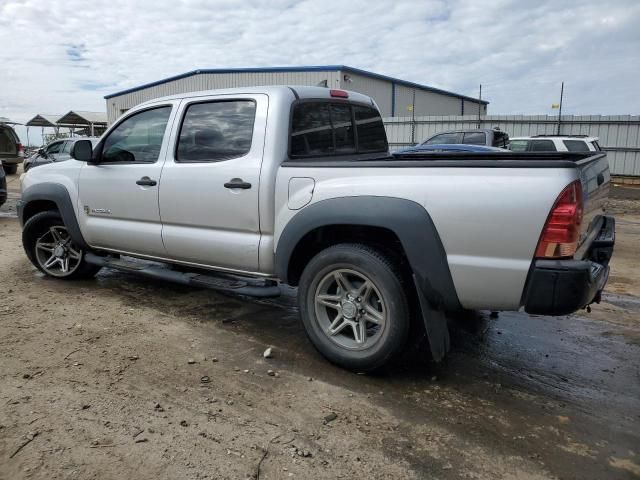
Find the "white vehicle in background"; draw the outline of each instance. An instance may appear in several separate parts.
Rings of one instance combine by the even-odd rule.
[[[529,137],[516,137],[510,138],[509,150],[516,152],[599,152],[602,150],[599,144],[599,138],[583,135],[537,135]]]

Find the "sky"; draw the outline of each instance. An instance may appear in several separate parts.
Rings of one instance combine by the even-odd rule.
[[[343,64],[475,97],[483,84],[483,99],[490,101],[489,114],[557,114],[550,106],[559,100],[560,82],[565,81],[563,114],[640,114],[640,0],[493,0],[418,0],[414,1],[358,0],[108,0],[0,0],[0,115],[22,123],[39,113],[63,114],[71,110],[106,111],[104,95],[199,68],[219,68]],[[39,142],[38,129],[30,129],[31,143]],[[25,142],[25,127],[16,128]]]

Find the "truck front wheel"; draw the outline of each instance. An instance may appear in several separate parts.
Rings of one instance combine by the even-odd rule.
[[[368,246],[359,244],[339,244],[321,251],[308,263],[301,276],[298,295],[301,315],[305,329],[311,341],[321,354],[334,363],[345,368],[359,372],[368,372],[376,369],[388,362],[405,347],[410,324],[410,310],[401,275],[391,261],[379,251]]]
[[[40,270],[48,276],[64,279],[76,279],[93,277],[101,268],[98,266],[87,263],[84,259],[84,251],[74,244],[59,213],[55,211],[45,211],[36,214],[25,223],[22,237],[24,249],[32,263]]]

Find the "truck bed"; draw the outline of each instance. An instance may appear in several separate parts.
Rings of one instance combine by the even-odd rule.
[[[309,205],[330,198],[368,195],[372,196],[404,198],[422,205],[431,217],[442,241],[461,304],[466,308],[517,309],[541,232],[550,211],[560,192],[573,181],[581,180],[584,207],[580,244],[588,243],[601,228],[603,208],[607,197],[610,179],[606,154],[564,153],[514,153],[439,153],[395,154],[351,157],[343,156],[283,161],[278,176],[276,225],[285,224],[298,212],[287,207],[288,202],[302,195],[289,181],[293,178],[314,179]]]

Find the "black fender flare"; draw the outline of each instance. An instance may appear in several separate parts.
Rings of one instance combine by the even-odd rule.
[[[356,197],[340,197],[320,201],[302,209],[288,222],[277,243],[275,258],[276,273],[283,282],[287,283],[289,262],[298,243],[306,234],[317,228],[332,225],[358,225],[385,228],[392,231],[399,239],[411,267],[433,356],[437,360],[441,359],[449,348],[449,337],[445,312],[458,310],[462,308],[459,301],[448,264],[446,253],[437,230],[429,214],[423,206],[414,201],[392,197],[372,196],[358,196]]]
[[[21,200],[18,207],[18,214],[21,224],[24,225],[24,212],[32,202],[45,200],[55,203],[65,225],[74,243],[84,249],[90,249],[82,235],[69,192],[64,185],[51,182],[45,182],[32,185],[23,191]]]

